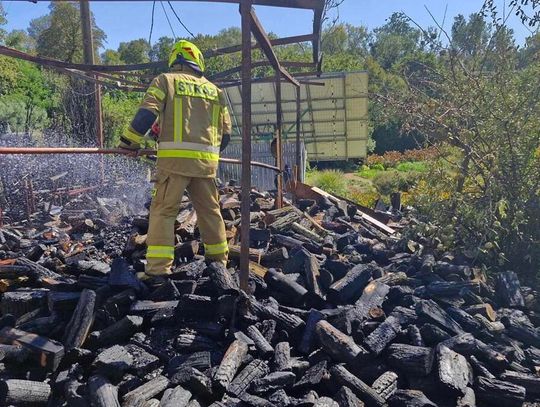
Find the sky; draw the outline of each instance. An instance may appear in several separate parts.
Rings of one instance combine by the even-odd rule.
[[[402,11],[419,25],[425,28],[434,24],[426,6],[441,25],[446,11],[445,29],[450,30],[454,15],[461,14],[467,15],[480,10],[484,0],[345,0],[338,11],[340,21],[356,25],[364,25],[371,29],[383,25],[385,21],[393,12]],[[107,36],[106,48],[116,49],[120,42],[141,38],[149,39],[153,1],[91,1],[90,5],[99,27],[104,30]],[[215,34],[222,29],[240,25],[238,5],[230,4],[191,2],[172,2],[171,3],[186,26],[194,33]],[[256,6],[256,11],[266,30],[281,36],[288,36],[311,33],[313,13],[309,11]],[[1,1],[7,14],[8,23],[5,29],[26,29],[32,19],[48,13],[49,1],[39,1],[35,4],[30,1]],[[175,36],[180,37],[189,37],[188,33],[182,28],[166,2],[156,1],[152,43],[162,36],[174,36],[167,21],[163,8],[167,11]],[[514,29],[517,44],[521,44],[530,33],[515,16],[508,19],[509,26]],[[502,11],[509,0],[495,0]]]

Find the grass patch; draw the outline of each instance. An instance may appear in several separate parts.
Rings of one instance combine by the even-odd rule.
[[[347,181],[344,175],[341,171],[333,170],[325,170],[321,171],[311,171],[307,173],[306,181],[310,185],[315,186],[331,194],[341,195],[343,196],[347,191]]]
[[[406,162],[400,163],[396,166],[396,170],[400,172],[426,172],[428,171],[428,167],[426,162],[420,161],[416,161],[418,162]]]
[[[374,168],[363,168],[358,171],[358,175],[363,178],[368,179],[372,179],[376,177],[379,173],[384,172],[384,170],[382,170]]]

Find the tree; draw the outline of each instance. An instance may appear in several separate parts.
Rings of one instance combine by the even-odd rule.
[[[7,23],[6,14],[2,4],[0,2],[0,42],[2,42],[6,33],[6,31],[1,27],[3,26]]]
[[[13,30],[7,34],[5,38],[5,45],[9,47],[23,51],[28,53],[35,50],[35,42],[33,38],[29,36],[27,32],[23,30]]]
[[[469,16],[469,21],[461,14],[460,14],[454,18],[454,22],[451,31],[452,48],[461,52],[468,57],[473,57],[484,50],[487,46],[490,38],[490,33],[491,27],[485,20],[481,13],[474,13]]]
[[[127,42],[121,42],[119,46],[118,51],[120,58],[123,61],[127,64],[136,64],[149,62],[150,59],[149,54],[151,49],[149,44],[147,40],[141,38],[141,39],[134,40]]]
[[[149,54],[150,60],[154,62],[161,61],[168,61],[169,55],[176,41],[172,37],[163,36],[158,39],[158,40],[152,47]]]
[[[27,30],[29,35],[37,42],[40,36],[46,29],[50,27],[51,23],[51,14],[46,14],[48,15],[41,16],[31,20],[29,26]]]
[[[374,41],[371,47],[371,52],[374,57],[384,69],[391,69],[393,65],[405,56],[410,55],[419,50],[419,43],[423,33],[409,24],[409,19],[404,13],[393,13],[386,24],[381,27],[374,29]]]
[[[110,49],[106,49],[101,56],[102,61],[104,65],[118,65],[125,64],[125,61],[122,60],[119,52],[115,50]]]
[[[83,62],[83,41],[79,5],[66,2],[51,2],[50,9],[49,18],[40,18],[31,22],[30,36],[37,36],[37,50],[38,54],[69,62]],[[101,47],[106,37],[103,31],[96,26],[94,17],[92,15],[93,35],[96,50]]]

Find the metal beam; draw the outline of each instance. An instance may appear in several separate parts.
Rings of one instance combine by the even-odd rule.
[[[283,122],[281,97],[282,93],[281,82],[281,73],[277,70],[275,75],[276,113],[276,153],[275,162],[277,167],[282,171],[283,167],[282,142],[281,138],[282,132],[282,120]],[[275,203],[276,209],[282,208],[283,204],[283,177],[281,171],[277,176],[277,190]]]
[[[208,79],[214,81],[218,79],[226,80],[228,76],[240,72],[243,66],[238,66],[233,68],[220,72],[214,75],[208,77]],[[290,68],[314,68],[316,67],[313,62],[291,61],[284,61],[280,63],[282,66]],[[271,63],[268,61],[256,61],[258,62],[253,62],[252,66],[253,68],[271,66]]]
[[[275,70],[279,72],[292,84],[296,86],[300,86],[300,84],[286,69],[282,67],[273,49],[270,41],[267,34],[259,20],[253,8],[250,9],[251,24],[251,28],[253,34],[257,40],[266,56]]]
[[[256,5],[278,7],[290,8],[305,9],[311,9],[316,10],[319,6],[320,8],[321,0],[253,0],[251,4]],[[242,0],[171,0],[175,1],[206,2],[242,4]]]

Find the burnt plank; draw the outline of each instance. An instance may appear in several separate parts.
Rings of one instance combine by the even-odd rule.
[[[251,340],[253,340],[255,346],[258,350],[263,356],[267,356],[275,351],[271,345],[257,328],[256,326],[252,325],[247,328],[247,334]]]
[[[11,405],[24,406],[46,405],[51,395],[51,388],[49,384],[35,381],[14,379],[10,379],[6,380],[0,380],[0,404],[7,406]]]
[[[416,317],[413,311],[400,307],[396,307],[396,308],[383,323],[378,326],[365,340],[365,345],[374,353],[378,355],[392,342],[401,330],[402,326],[407,324]]]
[[[134,407],[138,406],[142,402],[147,401],[151,399],[155,396],[163,392],[169,386],[170,382],[165,376],[160,375],[124,395],[123,400],[122,407]]]
[[[5,327],[0,332],[0,343],[11,345],[17,344],[28,350],[30,352],[31,358],[38,362],[43,367],[51,371],[55,371],[64,355],[64,347],[60,343],[41,336],[16,329],[7,327]]]
[[[89,343],[98,346],[106,346],[122,342],[128,339],[141,329],[143,322],[143,318],[139,316],[132,316],[130,315],[123,318],[117,322],[100,331],[95,331],[90,334],[88,339]]]
[[[324,314],[319,311],[315,309],[311,309],[308,316],[305,328],[303,333],[302,338],[298,347],[299,351],[307,355],[311,351],[314,335],[315,337],[315,328],[318,322],[324,319]]]
[[[180,386],[178,386],[173,389],[166,389],[159,405],[161,407],[186,407],[188,404],[192,396],[191,392],[187,390]]]
[[[377,307],[381,307],[387,295],[390,290],[390,286],[376,281],[373,281],[366,286],[363,291],[362,295],[359,300],[355,302],[355,312],[358,318],[361,319],[367,318],[371,309]]]
[[[465,333],[462,327],[455,321],[440,307],[434,301],[430,300],[420,300],[416,305],[416,311],[419,316],[423,317],[429,321],[435,323],[450,332],[456,335],[464,334]]]
[[[379,395],[376,391],[350,372],[344,367],[340,365],[335,365],[330,370],[332,378],[340,385],[348,387],[354,392],[356,396],[366,403],[367,407],[382,407],[387,405],[385,399]]]
[[[96,303],[96,292],[86,289],[82,291],[82,292],[75,310],[64,332],[63,343],[67,351],[73,348],[77,348],[81,347],[89,333],[94,320],[94,310]]]
[[[489,405],[505,407],[521,407],[525,399],[526,391],[524,387],[505,381],[486,378],[481,376],[477,378],[477,382],[475,388],[475,393],[478,399],[479,400]]]
[[[327,365],[327,361],[324,360],[310,367],[302,376],[299,381],[294,384],[294,389],[302,389],[307,390],[311,388],[315,387],[320,384],[324,377],[328,375]]]
[[[506,271],[498,274],[496,278],[496,292],[502,306],[521,308],[525,307],[525,302],[521,292],[521,288],[519,280],[516,273],[512,271]]]
[[[468,386],[472,384],[473,380],[473,375],[471,367],[465,357],[455,352],[443,345],[440,345],[437,350],[437,376],[439,381],[447,390],[456,395],[464,394]]]
[[[328,300],[336,304],[343,304],[358,300],[373,274],[373,267],[369,264],[358,264],[348,271],[346,275],[332,284],[327,292]]]
[[[342,386],[336,395],[336,399],[340,407],[364,407],[364,403],[360,400],[358,398],[351,389],[345,386]]]
[[[237,396],[246,391],[253,381],[267,375],[269,373],[269,369],[265,361],[257,359],[254,359],[243,369],[240,372],[232,381],[227,391],[231,394]]]
[[[393,366],[409,374],[421,376],[426,376],[430,374],[433,368],[434,354],[431,348],[394,343],[388,347],[388,362]]]
[[[502,373],[500,377],[501,380],[515,384],[524,387],[526,390],[527,397],[529,396],[533,396],[537,397],[540,396],[540,377],[535,375],[516,372],[508,370]]]
[[[274,354],[274,369],[277,371],[289,371],[292,369],[291,360],[291,351],[290,347],[289,342],[280,342],[276,344]]]
[[[395,392],[392,396],[389,401],[390,407],[437,407],[437,405],[428,399],[422,391],[408,389],[404,390],[400,389]]]
[[[248,351],[248,346],[242,341],[236,340],[230,344],[214,376],[214,382],[220,391],[225,392],[234,378],[240,366]]]
[[[387,400],[393,395],[398,388],[398,376],[395,372],[387,371],[377,378],[373,383],[371,387],[384,399]]]
[[[289,388],[295,383],[296,377],[294,373],[290,372],[275,372],[267,375],[261,378],[254,380],[250,390],[257,394],[262,394],[275,391],[281,389]]]
[[[111,384],[104,376],[95,375],[88,378],[88,392],[91,404],[94,407],[120,407],[120,403],[118,397],[118,391],[117,387]]]
[[[332,356],[336,361],[350,363],[354,361],[358,356],[367,354],[368,352],[354,342],[353,338],[345,334],[337,329],[328,322],[324,320],[317,322],[316,329],[317,336],[325,352]]]

